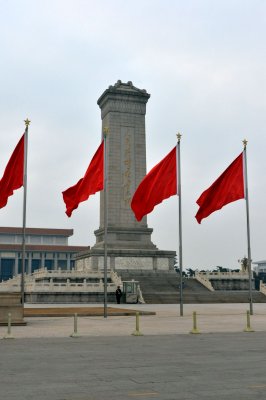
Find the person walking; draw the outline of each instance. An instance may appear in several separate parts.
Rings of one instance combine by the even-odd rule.
[[[122,290],[121,292],[120,286],[117,286],[116,292],[115,293],[117,304],[120,304],[120,300],[122,295]]]

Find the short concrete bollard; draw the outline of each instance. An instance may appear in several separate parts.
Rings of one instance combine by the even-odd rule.
[[[2,338],[5,339],[14,339],[14,336],[12,336],[11,331],[11,313],[8,313],[7,318],[8,316],[8,323],[7,334]]]
[[[74,331],[70,336],[70,337],[75,338],[81,336],[78,334],[77,323],[78,316],[76,312],[74,315]]]
[[[193,327],[191,331],[189,332],[192,334],[200,334],[200,332],[197,327],[197,320],[196,311],[194,311],[193,314]]]
[[[142,336],[144,335],[140,332],[139,327],[139,312],[136,312],[136,329],[132,334],[132,335],[137,336]]]
[[[247,324],[245,330],[244,328],[244,332],[253,332],[255,331],[251,328],[250,317],[250,312],[248,309],[246,314],[247,316]]]

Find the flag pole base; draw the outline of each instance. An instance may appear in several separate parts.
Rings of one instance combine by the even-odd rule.
[[[244,329],[243,332],[255,332],[252,328],[248,327]]]
[[[8,334],[4,336],[3,339],[14,339],[16,338],[12,335],[10,334]]]
[[[201,332],[197,329],[192,329],[190,332],[190,334],[200,334]]]
[[[143,334],[139,331],[137,330],[133,332],[132,335],[135,336],[143,336]]]
[[[82,336],[77,333],[73,332],[70,336],[70,337],[75,338],[79,337]]]

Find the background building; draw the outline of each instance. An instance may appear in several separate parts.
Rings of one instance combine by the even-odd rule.
[[[253,268],[256,274],[263,273],[265,273],[266,275],[266,260],[261,260],[263,261],[257,261],[252,263],[256,266]]]
[[[261,284],[260,281],[265,284],[266,284],[266,260],[262,260],[260,261],[256,261],[252,263],[255,265],[253,269],[254,271],[255,285],[257,290],[259,290]]]
[[[68,238],[73,235],[73,229],[57,229],[35,228],[26,228],[26,240],[25,273],[31,273],[38,269],[45,267],[50,270],[56,270],[60,268],[63,270],[69,270],[74,267],[74,257],[76,253],[90,249],[86,246],[68,246]],[[0,227],[0,281],[6,280],[20,273],[22,262],[22,228],[12,227]]]

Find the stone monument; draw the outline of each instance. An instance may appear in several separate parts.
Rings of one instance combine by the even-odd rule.
[[[134,87],[132,82],[123,83],[119,80],[114,86],[110,86],[99,98],[98,103],[101,110],[102,128],[108,128],[108,133],[106,141],[107,153],[107,250],[108,254],[107,263],[108,269],[117,271],[122,269],[169,270],[173,269],[174,265],[175,251],[164,251],[158,250],[151,240],[152,229],[147,227],[147,216],[140,223],[136,220],[130,206],[132,197],[138,185],[146,174],[146,152],[145,123],[146,105],[150,96],[146,91]],[[95,231],[96,243],[91,249],[78,255],[76,265],[78,270],[91,270],[98,271],[103,269],[104,251],[104,195],[101,191],[100,198],[100,228]]]

